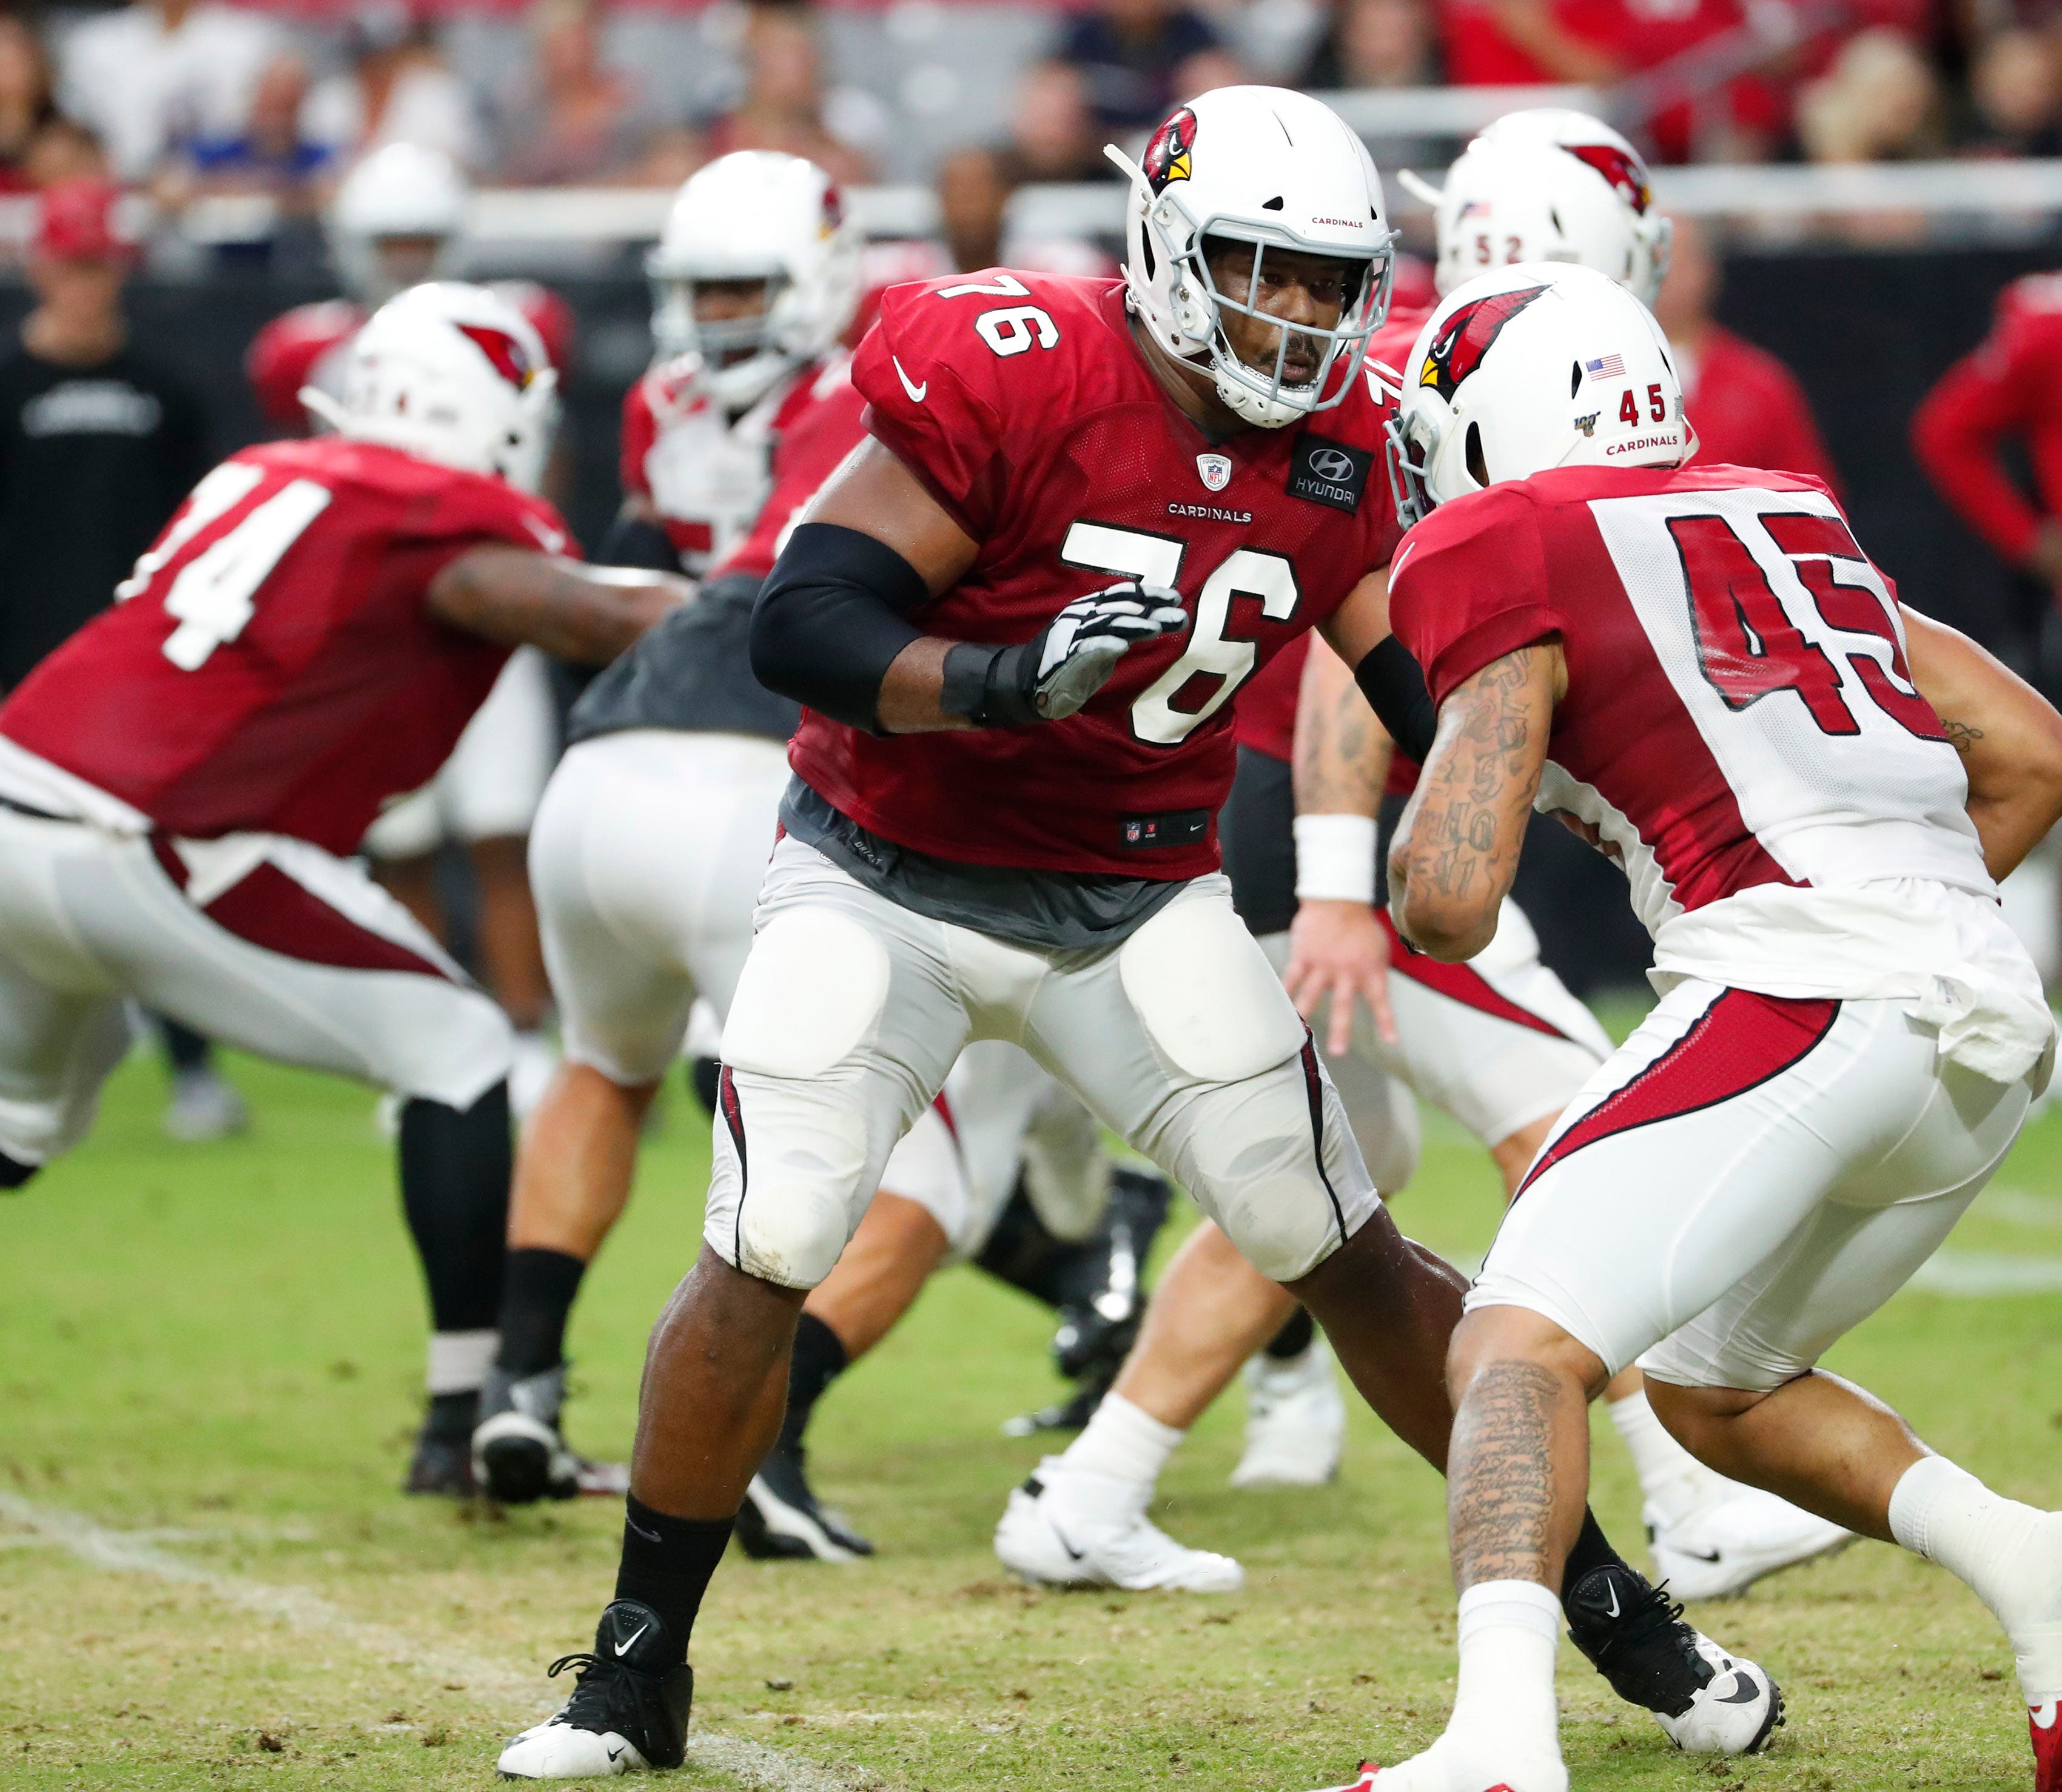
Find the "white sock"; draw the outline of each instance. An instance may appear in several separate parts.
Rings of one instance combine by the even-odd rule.
[[[1719,1477],[1696,1459],[1666,1430],[1643,1391],[1607,1404],[1610,1417],[1631,1455],[1644,1498],[1669,1519],[1682,1517],[1701,1501]]]
[[[2020,1685],[2028,1706],[2042,1706],[2062,1696],[2062,1517],[2000,1496],[1946,1458],[1933,1455],[1912,1465],[1899,1481],[1891,1498],[1888,1516],[1893,1535],[1906,1548],[1947,1568],[1972,1588],[2000,1620],[2014,1645]]]
[[[428,1343],[426,1379],[427,1391],[432,1396],[477,1391],[482,1385],[498,1350],[500,1336],[497,1329],[432,1333]]]
[[[1502,1743],[1520,1761],[1547,1752],[1558,1756],[1558,1713],[1555,1692],[1555,1662],[1563,1611],[1559,1599],[1544,1586],[1527,1581],[1506,1580],[1479,1583],[1461,1595],[1458,1610],[1458,1684],[1449,1732],[1468,1737],[1470,1754],[1479,1753],[1484,1743]]]
[[[1082,1433],[1063,1453],[1060,1461],[1068,1470],[1107,1477],[1151,1489],[1185,1433],[1156,1420],[1136,1405],[1113,1392],[1105,1396]]]

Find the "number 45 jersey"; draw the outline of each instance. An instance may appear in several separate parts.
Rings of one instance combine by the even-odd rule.
[[[263,445],[239,452],[207,475],[117,593],[120,600],[42,662],[0,709],[0,791],[30,801],[38,772],[51,765],[125,805],[129,817],[190,838],[249,831],[293,836],[340,855],[352,853],[383,800],[434,776],[495,681],[509,648],[440,623],[424,607],[429,585],[454,557],[482,542],[564,552],[568,537],[556,511],[498,479],[439,466],[391,448],[326,437]]]
[[[1912,682],[1893,586],[1866,557],[1827,489],[1810,478],[1720,466],[1669,470],[1563,469],[1493,487],[1443,505],[1405,537],[1390,571],[1391,623],[1423,665],[1435,700],[1507,652],[1558,635],[1567,660],[1568,692],[1556,711],[1538,807],[1579,816],[1627,871],[1639,916],[1664,946],[1679,919],[1725,910],[1749,959],[1757,949],[1748,920],[1835,916],[1819,893],[1909,879],[1994,897],[1966,804],[1966,777],[1939,719]]]
[[[911,619],[937,635],[1000,645],[1029,640],[1067,603],[1129,576],[1177,588],[1193,619],[1186,631],[1131,647],[1106,686],[1073,718],[1029,728],[875,738],[809,712],[791,749],[794,770],[835,808],[889,841],[954,862],[1173,881],[1216,869],[1216,818],[1234,771],[1232,697],[1287,643],[1331,614],[1360,579],[1387,561],[1397,531],[1382,452],[1382,403],[1363,368],[1342,404],[1280,431],[1251,429],[1213,443],[1165,397],[1131,334],[1118,282],[991,271],[891,290],[852,366],[871,433],[909,467],[980,547],[969,573]]]

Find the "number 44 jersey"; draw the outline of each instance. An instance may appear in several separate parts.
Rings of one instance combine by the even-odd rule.
[[[440,623],[424,607],[428,587],[451,559],[486,541],[556,552],[567,548],[564,527],[552,507],[494,478],[446,468],[390,448],[327,437],[239,451],[205,477],[116,594],[120,600],[41,663],[0,709],[0,772],[23,770],[6,743],[70,774],[170,833],[202,839],[243,831],[292,835],[340,855],[351,853],[386,797],[422,786],[436,772],[495,681],[509,648]]]
[[[1029,640],[1067,603],[1129,576],[1178,589],[1193,619],[1186,630],[1133,647],[1088,707],[1066,721],[1017,730],[874,737],[808,713],[791,750],[797,774],[839,810],[889,841],[955,862],[1156,880],[1184,880],[1217,868],[1216,817],[1234,770],[1232,696],[1287,643],[1333,612],[1358,580],[1386,562],[1398,531],[1381,451],[1383,403],[1364,368],[1342,404],[1294,427],[1210,440],[1165,397],[1131,333],[1118,282],[991,271],[890,290],[852,365],[871,433],[907,465],[980,547],[969,573],[912,619],[939,636],[999,645]]]
[[[1966,777],[1940,721],[1912,682],[1894,588],[1859,547],[1835,502],[1815,479],[1717,465],[1672,470],[1565,468],[1489,487],[1442,506],[1404,538],[1391,570],[1391,619],[1400,638],[1420,658],[1437,700],[1501,655],[1552,636],[1562,642],[1569,686],[1555,715],[1538,807],[1576,816],[1629,873],[1635,904],[1651,932],[1731,900],[1731,916],[1831,913],[1805,895],[1914,879],[1988,897],[1995,894],[1967,813]]]

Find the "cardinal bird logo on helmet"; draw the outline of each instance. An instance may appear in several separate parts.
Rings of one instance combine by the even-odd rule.
[[[1193,110],[1185,107],[1170,116],[1156,132],[1145,149],[1141,166],[1153,193],[1159,194],[1173,181],[1189,179],[1192,175],[1192,154],[1196,138],[1197,121]]]
[[[506,332],[487,327],[459,324],[459,332],[474,343],[481,351],[497,373],[519,391],[526,390],[538,371],[532,364],[524,345]]]
[[[1461,307],[1452,314],[1429,346],[1416,384],[1435,388],[1440,397],[1450,401],[1458,386],[1475,371],[1505,325],[1548,289],[1542,285],[1495,293]]]
[[[1639,159],[1623,149],[1604,144],[1563,145],[1567,152],[1598,173],[1636,213],[1645,214],[1651,202],[1651,190],[1646,170]]]

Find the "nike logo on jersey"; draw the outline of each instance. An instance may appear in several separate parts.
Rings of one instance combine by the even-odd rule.
[[[913,403],[923,403],[928,392],[928,380],[921,384],[913,382],[901,364],[898,358],[891,355],[891,361],[904,388]]]
[[[648,1621],[626,1641],[615,1646],[613,1653],[619,1659],[625,1655],[649,1628]]]
[[[1760,1689],[1752,1679],[1743,1674],[1737,1676],[1738,1683],[1734,1692],[1719,1696],[1718,1702],[1744,1705],[1753,1702],[1760,1697]]]

